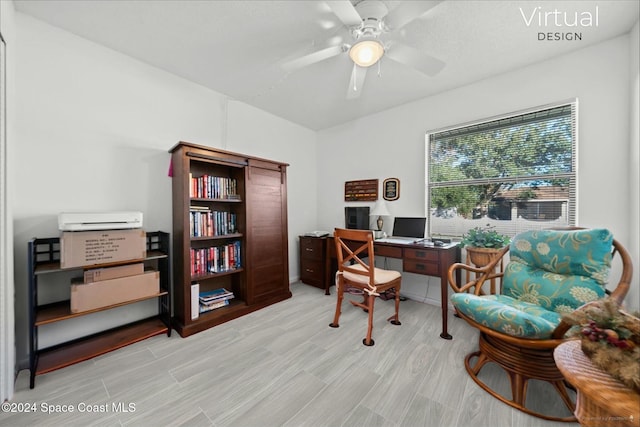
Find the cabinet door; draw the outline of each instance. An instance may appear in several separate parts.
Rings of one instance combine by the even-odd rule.
[[[257,160],[250,160],[246,172],[247,257],[248,293],[249,304],[258,304],[272,297],[280,297],[284,294],[290,294],[288,279],[288,249],[286,183],[286,171],[285,166]]]

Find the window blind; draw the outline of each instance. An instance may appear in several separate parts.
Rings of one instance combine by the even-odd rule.
[[[525,230],[575,224],[576,214],[577,101],[537,108],[526,111],[427,133],[426,166],[426,199],[430,234],[438,236],[459,237],[473,227],[494,227],[498,231],[511,236]]]

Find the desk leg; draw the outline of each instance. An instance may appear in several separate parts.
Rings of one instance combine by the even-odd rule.
[[[442,332],[439,336],[444,339],[451,340],[453,336],[448,333],[448,281],[444,274],[441,278],[441,299],[442,321]]]
[[[448,332],[448,279],[445,271],[441,277],[441,298],[442,320],[442,332],[440,335],[441,338],[449,340],[453,338]],[[461,272],[459,268],[456,272],[456,278],[458,285],[461,280]]]

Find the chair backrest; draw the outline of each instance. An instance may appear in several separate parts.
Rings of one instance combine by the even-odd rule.
[[[374,288],[375,278],[375,261],[373,240],[373,231],[367,230],[346,229],[336,228],[334,231],[334,239],[336,247],[336,255],[338,267],[340,273],[349,272],[361,276],[368,279],[369,287]],[[363,258],[368,258],[368,262],[364,262]]]
[[[611,266],[613,243],[613,237],[608,229],[571,229],[569,230],[545,230],[524,232],[514,237],[510,247],[510,261],[505,270],[503,281],[503,294],[541,306],[548,310],[560,313],[570,312],[587,302],[602,298],[605,294]]]

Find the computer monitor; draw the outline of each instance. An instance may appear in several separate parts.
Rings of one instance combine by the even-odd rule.
[[[354,229],[369,230],[369,207],[345,207],[345,228],[350,229]]]
[[[392,235],[395,237],[405,237],[423,239],[425,234],[426,217],[395,217]]]

